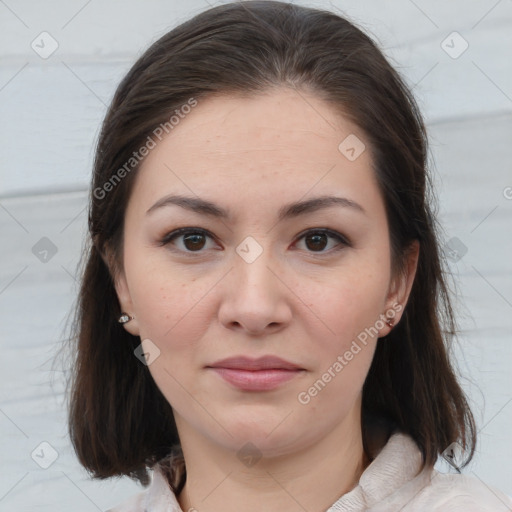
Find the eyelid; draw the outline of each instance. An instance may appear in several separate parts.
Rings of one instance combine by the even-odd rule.
[[[211,238],[215,240],[216,238],[212,233],[207,230],[203,228],[189,227],[184,227],[171,231],[164,235],[158,244],[160,246],[164,246],[170,243],[173,239],[177,238],[181,235],[192,233],[197,234],[202,234]],[[194,251],[188,251],[191,253]]]
[[[302,232],[297,235],[297,240],[299,240],[309,233],[320,233],[328,235],[336,239],[341,243],[347,246],[352,247],[351,241],[343,234],[331,229],[327,228],[308,228]],[[318,254],[322,254],[320,251]],[[329,250],[325,253],[330,252]],[[314,251],[311,253],[314,254]]]
[[[319,233],[327,235],[334,239],[338,240],[339,244],[327,251],[305,251],[309,254],[317,256],[321,256],[331,254],[344,246],[348,247],[352,247],[351,241],[344,235],[334,230],[327,228],[309,228],[296,235],[296,243],[304,238],[306,235]],[[158,246],[165,246],[171,243],[176,238],[183,235],[192,233],[205,235],[213,240],[217,240],[215,236],[209,231],[203,228],[195,227],[184,227],[169,232],[159,241]],[[204,251],[185,251],[177,250],[180,252],[189,255],[197,256],[201,255]]]

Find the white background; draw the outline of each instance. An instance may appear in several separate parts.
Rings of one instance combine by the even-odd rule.
[[[86,227],[86,194],[99,127],[117,84],[140,54],[160,35],[209,6],[205,1],[162,1],[5,0],[0,2],[0,138],[3,147],[0,162],[0,315],[1,356],[0,361],[0,510],[70,510],[82,512],[106,509],[141,489],[129,479],[92,481],[78,463],[67,436],[62,369],[52,364],[63,335],[64,324],[77,291],[75,272]],[[457,361],[480,429],[478,453],[466,471],[512,496],[512,256],[512,144],[512,0],[444,1],[409,0],[328,2],[294,2],[345,13],[374,38],[413,89],[426,119],[430,134],[432,167],[439,195],[439,215],[448,245],[457,237],[468,250],[458,261],[448,260],[457,284],[457,309],[461,330]],[[57,50],[45,60],[30,47],[44,30],[59,44]],[[45,264],[35,257],[32,247],[43,237],[49,238],[57,251]],[[42,442],[50,443],[35,451],[48,459],[54,449],[58,457],[48,469],[40,468],[30,455]],[[468,44],[468,48],[457,58],[452,58]]]

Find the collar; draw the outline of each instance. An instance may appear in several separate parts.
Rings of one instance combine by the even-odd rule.
[[[394,500],[393,495],[400,489],[399,501],[392,501],[396,506],[404,504],[412,498],[425,483],[430,476],[432,469],[427,468],[421,473],[422,459],[421,452],[412,438],[405,434],[395,432],[373,461],[362,474],[356,487],[342,496],[329,508],[326,512],[355,512],[364,511],[386,500]],[[153,471],[151,484],[145,495],[144,505],[147,512],[183,512],[173,492],[161,467],[157,464]]]
[[[401,489],[399,501],[394,504],[402,506],[413,497],[424,484],[426,479],[430,477],[431,469],[427,468],[421,473],[422,461],[422,455],[417,445],[410,436],[400,433],[394,433],[377,456],[361,475],[358,485],[352,490],[341,496],[326,512],[353,512],[367,510],[378,504],[382,504],[386,500],[393,499],[393,495]],[[415,478],[421,474],[421,478]],[[402,489],[406,490],[405,494]]]

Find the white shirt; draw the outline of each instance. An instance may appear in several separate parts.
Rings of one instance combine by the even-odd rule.
[[[393,434],[378,455],[362,474],[356,487],[339,498],[326,512],[512,512],[512,499],[498,490],[488,486],[477,478],[458,474],[445,474],[428,467],[421,471],[421,453],[412,438],[400,433]],[[151,482],[146,490],[135,495],[120,505],[106,512],[183,512],[162,471],[157,465],[152,473]]]

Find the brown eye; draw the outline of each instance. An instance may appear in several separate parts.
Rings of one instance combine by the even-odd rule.
[[[199,250],[203,248],[205,244],[205,236],[201,233],[196,233],[183,236],[183,244],[187,249],[192,251]]]
[[[304,240],[307,252],[326,254],[336,250],[351,246],[350,242],[342,235],[334,231],[326,229],[320,230],[310,230],[300,237],[299,240]],[[339,243],[329,246],[328,247],[331,239]]]
[[[214,239],[207,231],[196,228],[195,229],[189,228],[182,228],[167,234],[161,241],[159,245],[163,246],[168,245],[174,245],[180,252],[189,253],[197,253],[204,252],[203,250],[207,245],[208,239]]]
[[[305,239],[307,247],[312,250],[316,251],[320,250],[321,251],[327,246],[328,240],[328,236],[324,233],[315,233],[306,236]]]

